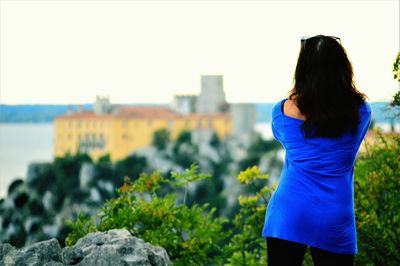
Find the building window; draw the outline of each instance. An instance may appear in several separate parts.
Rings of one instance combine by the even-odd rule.
[[[152,121],[153,123],[152,119],[150,119],[147,121],[148,127],[151,127],[152,125]]]
[[[122,123],[123,128],[124,127],[127,127],[128,125],[128,121],[126,120],[125,119]]]
[[[208,128],[212,128],[213,127],[213,123],[212,119],[208,119]]]

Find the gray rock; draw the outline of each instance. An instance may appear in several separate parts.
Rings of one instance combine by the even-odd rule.
[[[8,244],[2,244],[0,247],[0,266],[15,266],[19,265],[34,266],[40,266],[44,265],[53,266],[59,265],[62,261],[61,254],[61,247],[56,239],[49,239],[51,240],[43,241],[39,242],[21,249],[16,249]],[[53,264],[57,262],[59,264]]]
[[[152,246],[140,239],[132,236],[126,229],[115,229],[104,232],[98,232],[89,234],[76,242],[75,246],[64,248],[62,254],[64,265],[107,266],[105,265],[124,266],[128,265],[143,266],[157,266],[172,265],[164,248]]]
[[[6,257],[7,254],[15,251],[15,248],[11,245],[7,243],[3,244],[0,244],[0,256],[1,262],[0,260],[0,265],[5,265],[1,263],[3,263],[3,258]]]
[[[39,242],[21,249],[17,249],[9,244],[0,244],[0,266],[17,266],[21,265],[28,266],[64,266],[68,265],[89,266],[107,266],[111,265],[116,266],[168,266],[172,265],[166,251],[161,247],[152,246],[141,239],[134,237],[125,229],[117,229],[104,232],[100,232],[92,233],[78,240],[75,246],[62,249],[56,239]]]

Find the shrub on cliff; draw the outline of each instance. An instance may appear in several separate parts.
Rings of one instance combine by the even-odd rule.
[[[72,232],[66,239],[66,245],[72,245],[80,238],[90,232],[97,231],[103,231],[116,228],[124,228],[128,230],[135,236],[141,238],[154,245],[159,245],[165,248],[174,265],[238,265],[259,266],[261,261],[266,262],[266,251],[265,240],[261,236],[266,206],[274,188],[262,186],[258,188],[256,184],[268,178],[256,166],[248,168],[239,174],[238,179],[241,185],[255,187],[255,193],[239,197],[240,211],[230,223],[224,218],[214,216],[215,208],[207,211],[208,204],[200,205],[194,204],[189,207],[185,204],[185,198],[181,204],[176,205],[176,194],[169,194],[164,197],[159,197],[157,192],[161,186],[168,183],[176,188],[184,187],[186,192],[189,183],[209,179],[208,175],[197,173],[198,167],[193,165],[183,173],[172,173],[173,181],[166,180],[157,172],[150,174],[143,174],[133,182],[127,179],[122,187],[118,189],[118,197],[107,202],[97,215],[97,222],[91,217],[79,216],[77,220],[69,222],[72,228]]]
[[[400,203],[399,199],[400,189],[400,135],[386,136],[379,134],[376,144],[366,146],[366,152],[361,155],[356,164],[354,173],[355,177],[355,203],[357,224],[359,251],[356,257],[356,265],[400,265],[399,246],[400,248]]]
[[[265,239],[261,236],[266,208],[269,198],[271,195],[274,188],[263,187],[261,188],[257,187],[256,181],[264,180],[268,178],[268,175],[262,174],[256,166],[247,168],[245,171],[240,172],[238,179],[240,183],[246,186],[250,186],[254,189],[255,195],[241,195],[239,198],[240,209],[238,214],[234,218],[232,222],[233,227],[230,233],[230,240],[228,244],[225,248],[225,259],[227,263],[226,266],[237,266],[241,265],[256,266],[267,261]]]
[[[227,237],[227,233],[223,233],[223,224],[228,221],[224,218],[213,218],[214,208],[209,212],[204,211],[209,204],[199,205],[195,204],[189,207],[184,204],[175,205],[176,194],[169,194],[163,197],[156,195],[161,185],[167,183],[175,187],[182,187],[186,189],[189,183],[211,177],[210,176],[198,173],[198,167],[193,165],[183,173],[172,173],[173,181],[167,180],[158,172],[150,174],[143,173],[133,182],[126,178],[125,183],[118,191],[119,196],[106,202],[97,215],[98,222],[96,224],[93,219],[81,216],[75,222],[69,221],[72,231],[66,240],[66,245],[73,245],[80,238],[92,231],[104,231],[116,228],[124,228],[130,231],[132,235],[141,238],[147,242],[164,247],[167,251],[170,258],[176,265],[205,265],[213,263],[217,264],[221,262],[222,255],[221,241]]]

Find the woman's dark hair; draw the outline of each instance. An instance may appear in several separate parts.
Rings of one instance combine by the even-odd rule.
[[[296,98],[296,103],[299,110],[307,119],[302,123],[301,128],[305,137],[321,136],[322,137],[338,137],[342,135],[350,129],[353,135],[357,129],[359,117],[359,107],[368,97],[357,90],[354,83],[353,70],[351,63],[348,58],[345,50],[339,42],[335,38],[328,36],[318,35],[305,40],[302,44],[296,67],[294,78],[294,87],[289,93],[289,99]]]

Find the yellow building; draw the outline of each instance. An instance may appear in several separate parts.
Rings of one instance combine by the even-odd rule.
[[[174,141],[180,132],[184,130],[213,130],[222,139],[232,133],[232,120],[229,113],[210,113],[204,114],[196,113],[184,114],[179,114],[168,108],[164,107],[122,107],[111,113],[97,113],[90,111],[79,111],[70,113],[57,117],[54,122],[55,132],[54,156],[63,156],[68,152],[74,155],[78,150],[86,152],[95,160],[109,152],[112,162],[125,158],[131,153],[145,147],[150,146],[152,142],[153,134],[156,130],[164,128],[169,130]]]

